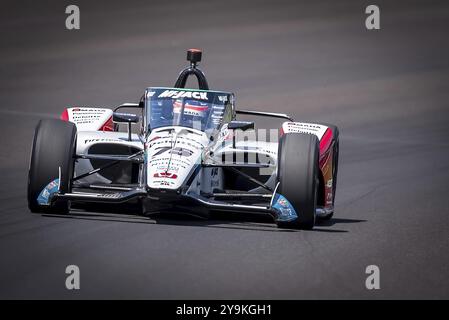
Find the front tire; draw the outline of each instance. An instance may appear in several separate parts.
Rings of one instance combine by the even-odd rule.
[[[280,139],[278,153],[278,169],[277,180],[279,183],[278,192],[286,198],[293,206],[299,218],[292,222],[278,222],[278,227],[298,227],[301,229],[312,229],[315,223],[319,169],[319,142],[317,137],[311,134],[295,133],[286,133]]]
[[[59,200],[49,206],[43,206],[38,204],[37,199],[42,190],[51,182],[58,178],[59,174],[59,166],[61,169],[60,192],[63,193],[70,192],[73,175],[76,140],[76,127],[73,123],[55,119],[47,119],[45,120],[40,120],[35,130],[32,147],[28,178],[28,186],[27,190],[28,206],[31,212],[35,213],[39,212],[48,213],[68,213],[69,209],[69,205],[68,201]]]

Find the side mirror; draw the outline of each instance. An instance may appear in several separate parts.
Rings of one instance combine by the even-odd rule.
[[[129,113],[125,113],[115,112],[113,114],[113,122],[116,123],[127,123],[128,125],[128,141],[131,141],[131,125],[134,123],[138,123],[140,119],[141,118],[137,115]]]
[[[113,115],[113,122],[118,123],[135,123],[139,122],[140,118],[138,115],[127,113],[114,112]]]
[[[238,121],[234,120],[228,123],[228,129],[234,130],[237,129],[244,131],[255,128],[254,122],[246,121]]]

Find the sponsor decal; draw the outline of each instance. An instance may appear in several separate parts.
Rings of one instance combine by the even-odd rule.
[[[162,165],[158,165],[156,166],[156,170],[163,171],[164,171],[164,173],[167,168],[167,164],[168,162]],[[170,171],[174,172],[178,172],[179,171],[179,167],[174,167],[172,162],[170,165]],[[154,163],[153,166],[154,168]],[[185,168],[184,166],[183,168]]]
[[[211,118],[214,124],[220,124],[224,114],[225,108],[224,106],[214,105],[212,107],[212,113]]]
[[[156,180],[152,182],[152,185],[161,186],[167,186],[174,185],[174,183],[170,181],[162,180]]]
[[[153,177],[158,178],[163,178],[176,179],[178,178],[177,174],[169,172],[158,172],[154,174]]]
[[[227,99],[227,95],[223,95],[225,96],[218,96],[218,100],[221,102],[227,102],[228,98]]]
[[[198,141],[188,138],[182,137],[178,137],[177,141],[176,142],[177,145],[181,144],[186,145],[195,149],[199,150],[202,146]],[[153,139],[152,139],[149,144],[148,148],[152,148],[156,145],[165,144],[169,146],[172,142],[171,138],[164,137],[154,143]]]
[[[274,199],[272,208],[275,209],[278,214],[276,218],[277,221],[286,222],[290,222],[298,218],[298,216],[295,210],[291,204],[285,197],[280,194],[276,193]]]
[[[281,198],[276,202],[283,208],[288,208],[288,203],[286,199],[285,198]]]
[[[76,124],[79,130],[95,130],[112,131],[112,110],[103,108],[96,107],[80,106],[76,106],[67,109],[67,120]]]
[[[51,196],[59,191],[59,179],[56,179],[51,182],[42,190],[37,199],[38,204],[41,205],[48,205],[50,204]]]
[[[84,144],[96,142],[123,142],[122,140],[110,138],[97,138],[93,139],[86,139],[84,140]]]
[[[225,124],[221,130],[219,134],[219,139],[222,140],[227,140],[231,139],[233,135],[232,136],[233,131],[228,129],[228,124]]]
[[[181,159],[177,158],[173,158],[171,159],[170,168],[173,170],[180,170],[176,168],[179,167],[183,169],[184,169],[190,166],[191,162],[192,161],[183,161],[181,157]],[[160,158],[152,159],[148,162],[152,168],[160,166],[163,166],[162,170],[166,170],[168,164],[170,160],[170,158],[169,157],[165,157],[161,159]]]
[[[97,194],[97,197],[100,198],[119,198],[121,196],[120,193],[110,193],[108,194]]]
[[[332,192],[327,192],[326,195],[326,205],[332,204],[333,203],[332,199],[333,201],[333,196]]]
[[[148,138],[146,148],[149,156],[147,166],[147,185],[151,188],[172,189],[180,187],[189,174],[196,162],[200,161],[200,157],[203,146],[206,142],[202,134],[198,134],[187,129],[181,129],[182,133],[178,132],[177,128],[167,128],[154,131]],[[204,102],[200,101],[196,101],[194,106],[203,107]],[[187,106],[191,101],[185,101]],[[157,96],[161,91],[156,91]]]
[[[184,115],[200,116],[204,116],[205,112],[209,109],[208,104],[200,101],[191,100],[193,101],[189,101],[184,104]],[[178,114],[181,112],[182,108],[182,100],[176,100],[173,105],[173,112]]]
[[[285,122],[283,125],[282,130],[283,128],[284,133],[295,132],[302,133],[313,134],[317,136],[319,140],[321,140],[328,127],[323,125],[315,124],[311,123],[289,122]]]
[[[208,100],[207,92],[187,91],[167,90],[165,90],[165,91],[160,94],[159,94],[158,98],[171,98],[175,99],[182,98],[190,98],[202,100]]]
[[[194,152],[188,149],[180,147],[170,148],[172,147],[160,147],[155,149],[155,150],[159,150],[152,156],[155,157],[169,151],[169,153],[181,156],[182,157],[190,157]]]

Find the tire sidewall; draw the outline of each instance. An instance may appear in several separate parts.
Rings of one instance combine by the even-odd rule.
[[[318,163],[319,157],[319,148],[318,139],[315,135],[296,133],[287,133],[282,136],[279,144],[277,174],[277,182],[279,183],[278,192],[284,196],[293,206],[298,215],[298,219],[290,223],[281,223],[281,225],[291,226],[295,225],[304,229],[309,229],[313,228],[316,218],[316,209],[318,182],[319,167]]]
[[[28,176],[28,184],[27,189],[29,209],[33,212],[48,212],[57,210],[63,213],[68,212],[69,206],[68,201],[57,201],[50,206],[40,206],[37,202],[37,198],[42,190],[52,181],[59,176],[58,169],[61,168],[60,192],[65,193],[71,191],[71,187],[74,169],[76,141],[76,127],[73,123],[55,119],[40,120],[36,127],[33,139],[30,161]]]

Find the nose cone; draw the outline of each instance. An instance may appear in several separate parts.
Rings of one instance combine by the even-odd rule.
[[[201,163],[201,154],[208,141],[205,133],[194,129],[179,127],[166,127],[153,130],[148,139],[146,144],[147,170],[147,184],[149,188],[158,189],[167,189],[176,190],[180,188],[189,177],[194,168]]]

